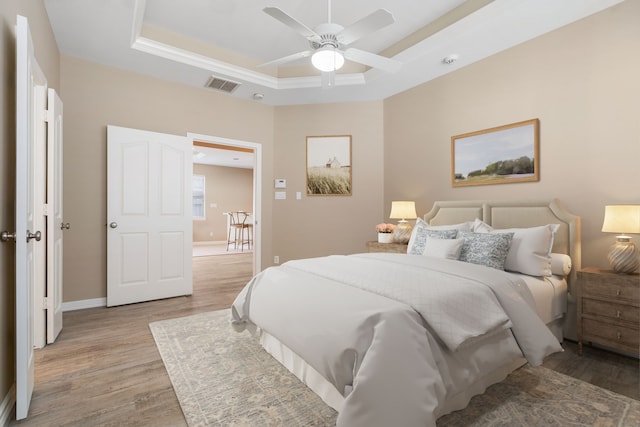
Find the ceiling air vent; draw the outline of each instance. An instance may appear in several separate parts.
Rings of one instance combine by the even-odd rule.
[[[206,83],[205,86],[206,87],[225,92],[230,93],[234,91],[241,83],[234,82],[229,80],[222,79],[214,76],[211,76]]]

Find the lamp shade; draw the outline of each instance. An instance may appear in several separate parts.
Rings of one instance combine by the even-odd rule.
[[[640,205],[607,205],[605,208],[605,214],[602,228],[602,232],[607,232],[625,234],[629,233],[636,234],[640,233]]]
[[[344,57],[341,53],[337,51],[332,47],[324,47],[317,50],[312,56],[311,60],[314,67],[321,71],[325,72],[329,72],[333,71],[338,70],[344,65]]]
[[[392,201],[392,205],[390,215],[389,217],[393,219],[416,219],[417,215],[414,201]]]

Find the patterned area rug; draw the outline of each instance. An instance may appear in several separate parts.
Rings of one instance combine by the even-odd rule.
[[[236,334],[228,324],[229,310],[223,310],[151,323],[150,327],[164,363],[189,426],[335,426],[336,413],[312,392],[261,348],[257,340],[246,332]],[[438,426],[636,426],[640,425],[640,402],[611,392],[542,367],[525,366],[512,373],[506,380],[489,388],[483,395],[474,397],[467,408],[442,417],[437,422]]]

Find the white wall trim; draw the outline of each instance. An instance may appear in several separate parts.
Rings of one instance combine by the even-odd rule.
[[[8,426],[9,420],[12,419],[12,414],[14,413],[15,399],[15,384],[13,384],[7,394],[2,401],[0,405],[0,426],[4,427]]]
[[[71,311],[90,308],[102,307],[106,307],[106,298],[93,298],[95,299],[79,300],[77,301],[63,302],[62,307],[63,312]]]

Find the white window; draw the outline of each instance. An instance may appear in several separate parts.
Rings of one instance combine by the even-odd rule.
[[[201,175],[193,175],[192,180],[192,214],[194,219],[205,219],[205,176]]]

